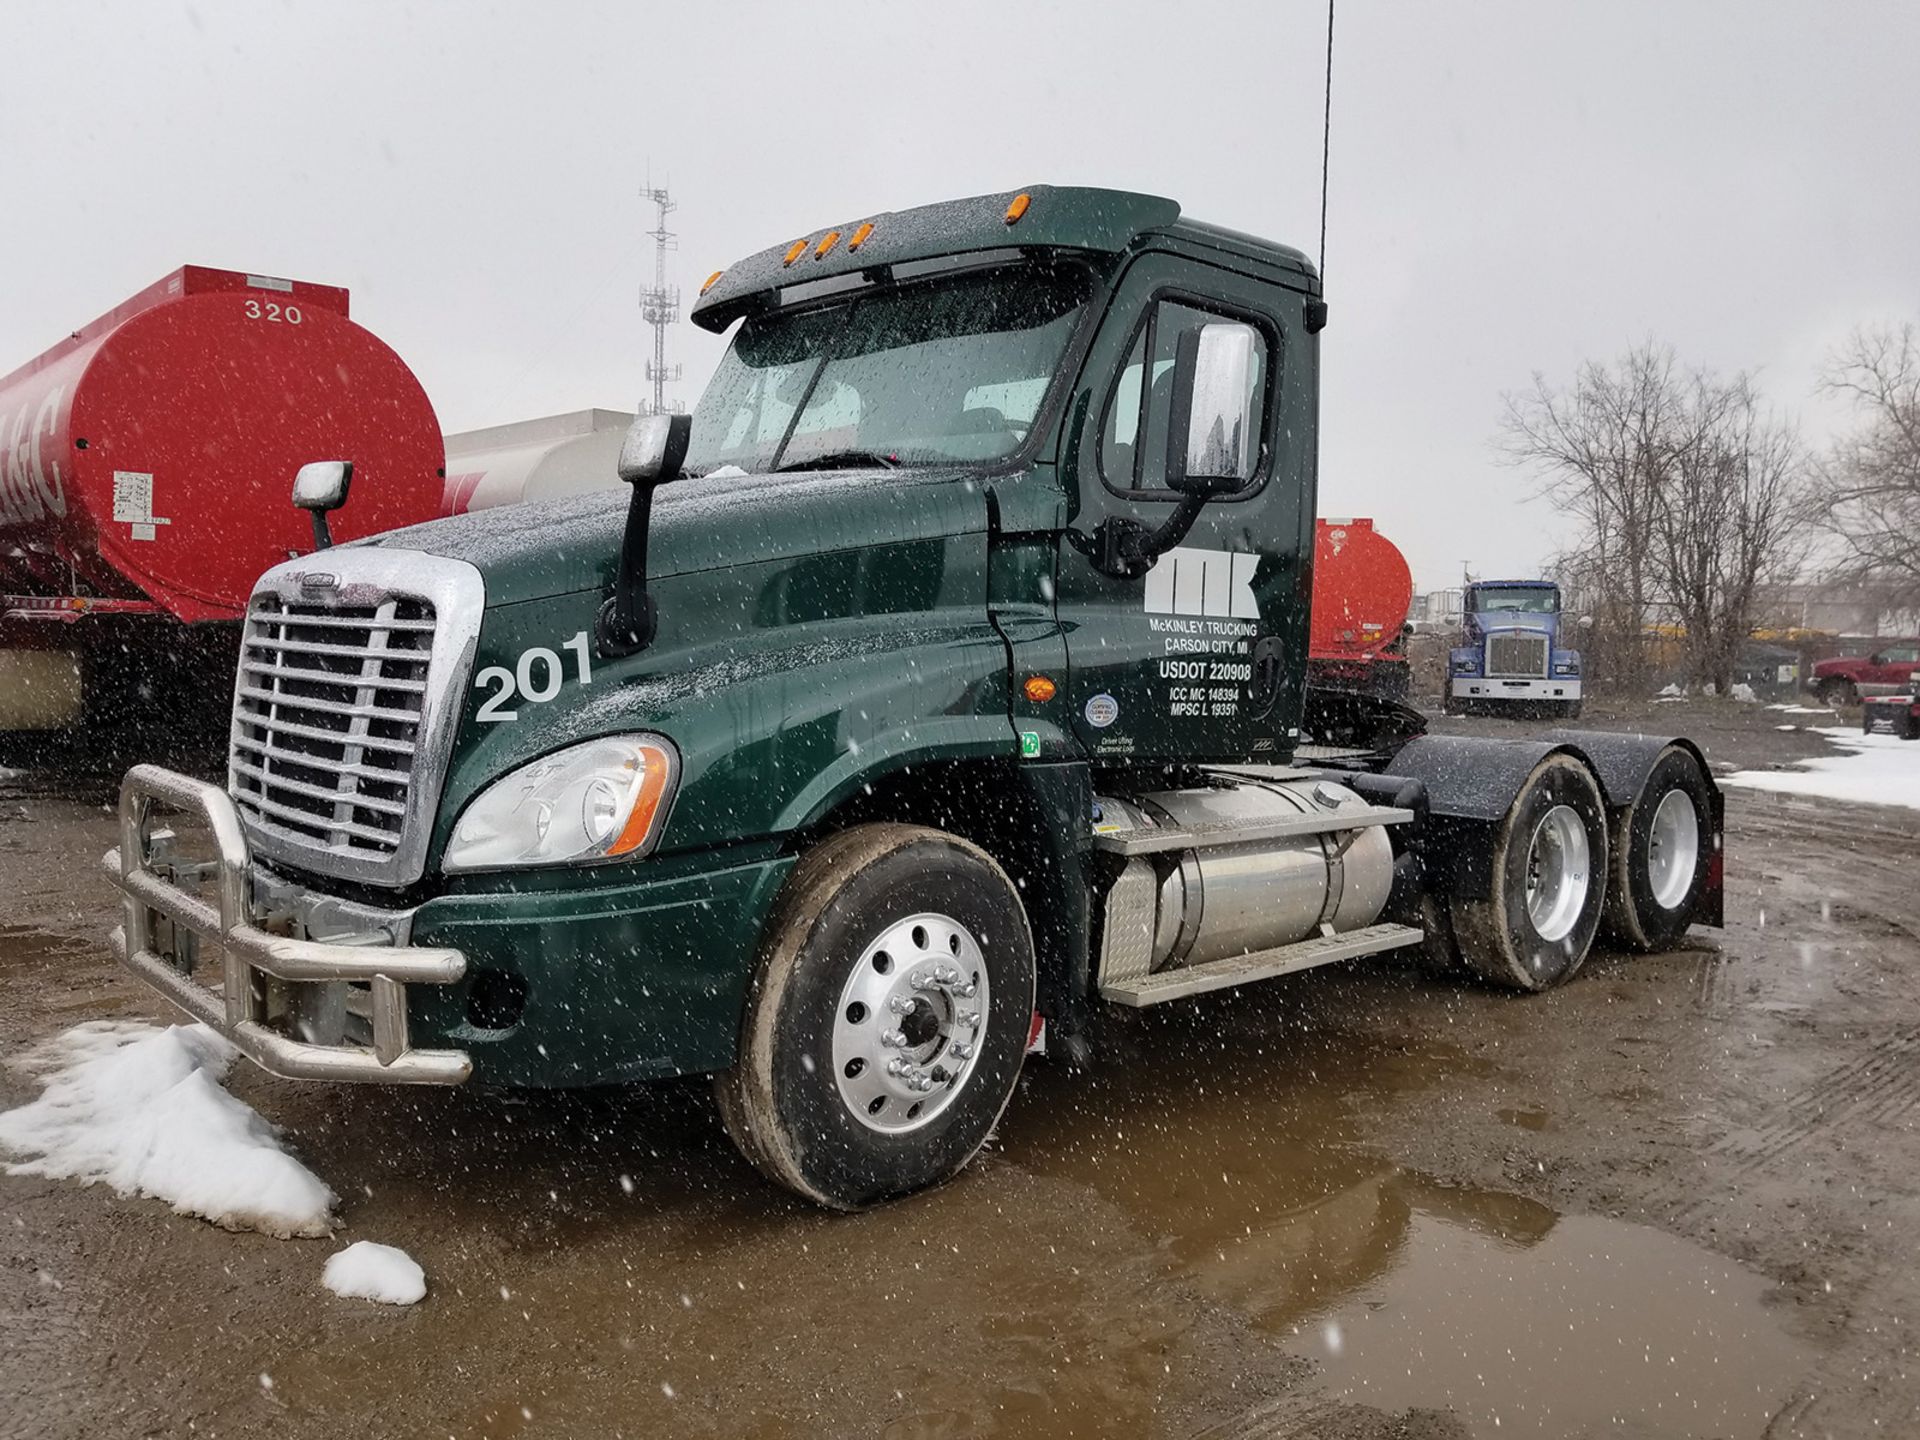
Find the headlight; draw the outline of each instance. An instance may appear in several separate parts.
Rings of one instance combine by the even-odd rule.
[[[455,826],[441,865],[446,873],[604,861],[645,856],[658,841],[678,778],[678,756],[667,740],[650,734],[598,739],[561,750],[515,770],[487,787],[468,805]]]

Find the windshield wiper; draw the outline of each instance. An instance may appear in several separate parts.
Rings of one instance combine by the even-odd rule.
[[[898,468],[899,463],[896,457],[875,451],[852,449],[841,449],[775,467],[775,473],[838,468],[878,468],[890,470]]]

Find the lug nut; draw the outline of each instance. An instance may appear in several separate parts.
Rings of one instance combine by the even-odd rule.
[[[973,1047],[970,1043],[956,1042],[950,1046],[950,1052],[956,1059],[965,1060],[971,1057],[973,1053]]]
[[[902,997],[895,995],[890,998],[888,1003],[890,1012],[897,1016],[903,1016],[910,1012],[913,1004]]]
[[[912,1068],[909,1062],[903,1057],[896,1056],[887,1063],[886,1070],[888,1074],[896,1077],[906,1075]]]
[[[977,983],[969,981],[968,983],[954,987],[954,994],[960,999],[972,999],[977,994]]]
[[[895,1030],[883,1032],[880,1037],[880,1043],[883,1047],[892,1048],[904,1048],[907,1042],[903,1032]]]
[[[963,1011],[956,1014],[956,1022],[960,1025],[972,1029],[977,1028],[980,1022],[979,1012]]]

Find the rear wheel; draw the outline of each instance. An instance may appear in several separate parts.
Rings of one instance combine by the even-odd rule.
[[[1708,878],[1708,849],[1712,836],[1710,791],[1696,756],[1684,748],[1669,745],[1659,756],[1637,798],[1618,816],[1613,829],[1613,870],[1605,917],[1609,935],[1630,948],[1646,952],[1668,949],[1685,934]]]
[[[767,933],[736,1065],[717,1078],[716,1091],[726,1129],[743,1154],[770,1178],[831,1209],[854,1209],[937,1183],[962,1169],[983,1144],[1009,1099],[1023,1059],[1033,1007],[1035,966],[1032,940],[1018,893],[1000,867],[980,848],[937,830],[873,823],[835,834],[804,855],[786,884]]]
[[[1491,983],[1527,991],[1542,991],[1571,977],[1585,960],[1601,920],[1608,871],[1609,837],[1605,809],[1596,780],[1583,764],[1568,755],[1554,754],[1534,768],[1493,834],[1491,895],[1453,902],[1454,928],[1463,961]]]

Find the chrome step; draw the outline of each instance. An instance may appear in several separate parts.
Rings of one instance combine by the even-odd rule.
[[[1101,997],[1124,1006],[1144,1007],[1192,995],[1266,979],[1338,961],[1374,954],[1420,943],[1425,938],[1419,928],[1381,923],[1346,932],[1312,938],[1291,944],[1194,966],[1174,967],[1151,974],[1101,984]]]
[[[1258,824],[1194,828],[1167,826],[1092,836],[1094,849],[1119,856],[1136,856],[1173,850],[1200,849],[1410,822],[1415,818],[1413,812],[1403,808],[1371,805],[1350,806],[1285,816]]]

